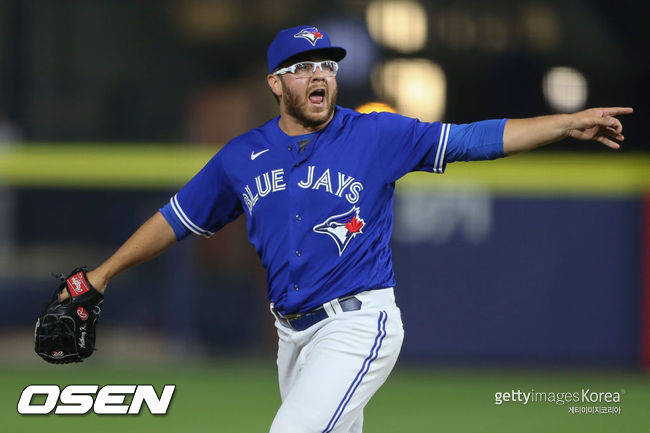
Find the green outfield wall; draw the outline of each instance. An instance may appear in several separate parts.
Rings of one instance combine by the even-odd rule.
[[[221,147],[140,143],[30,143],[29,145],[0,148],[0,182],[10,186],[24,187],[138,189],[176,188],[182,185],[207,162]],[[399,186],[419,188],[439,188],[452,185],[487,189],[498,195],[572,195],[605,196],[636,195],[650,189],[650,154],[619,151],[556,153],[541,151],[487,162],[455,163],[449,165],[445,175],[432,177],[425,173],[412,173],[399,182]]]

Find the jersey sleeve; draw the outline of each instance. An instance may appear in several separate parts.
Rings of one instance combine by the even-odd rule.
[[[390,183],[412,171],[427,171],[435,173],[445,173],[447,163],[458,161],[471,161],[493,159],[505,156],[503,152],[503,131],[507,119],[489,120],[460,125],[437,122],[430,123],[390,113],[378,113],[379,149],[379,157],[382,167],[388,174]]]
[[[437,173],[443,173],[446,167],[445,152],[449,132],[448,128],[443,128],[443,124],[439,122],[429,123],[392,113],[377,113],[377,130],[379,141],[378,157],[381,163],[381,167],[388,176],[388,182],[392,183],[411,171],[427,171]]]
[[[237,195],[232,187],[227,174],[224,169],[222,152],[218,152],[177,194],[172,197],[167,205],[159,210],[174,230],[178,240],[182,239],[191,233],[206,237],[210,237],[221,228],[238,217],[244,211]]]

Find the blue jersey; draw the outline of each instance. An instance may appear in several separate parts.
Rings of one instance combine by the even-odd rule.
[[[392,229],[392,210],[395,181],[409,172],[420,170],[443,174],[448,162],[463,160],[492,159],[503,156],[502,138],[505,119],[462,125],[423,122],[391,113],[360,114],[352,110],[337,107],[332,121],[320,131],[302,136],[288,136],[279,127],[279,117],[232,140],[211,159],[204,168],[179,191],[161,211],[180,240],[190,232],[208,237],[241,214],[246,213],[248,237],[266,270],[268,297],[281,314],[290,314],[309,311],[332,299],[368,290],[395,286],[389,242]]]

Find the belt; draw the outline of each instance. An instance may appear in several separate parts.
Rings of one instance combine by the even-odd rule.
[[[337,301],[343,312],[360,310],[362,303],[359,299],[354,296],[347,296],[329,302],[309,312],[287,316],[283,315],[273,308],[271,310],[278,321],[284,326],[297,331],[302,331],[327,318],[330,317],[325,305],[334,303],[334,301]]]

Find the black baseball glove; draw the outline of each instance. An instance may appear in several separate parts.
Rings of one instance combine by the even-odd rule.
[[[89,283],[86,277],[86,267],[76,268],[67,278],[60,274],[56,277],[62,281],[52,298],[45,307],[35,326],[35,352],[47,362],[59,364],[83,361],[84,358],[91,356],[95,348],[96,327],[100,314],[104,296]],[[67,290],[70,297],[61,303],[59,295],[63,289]]]

